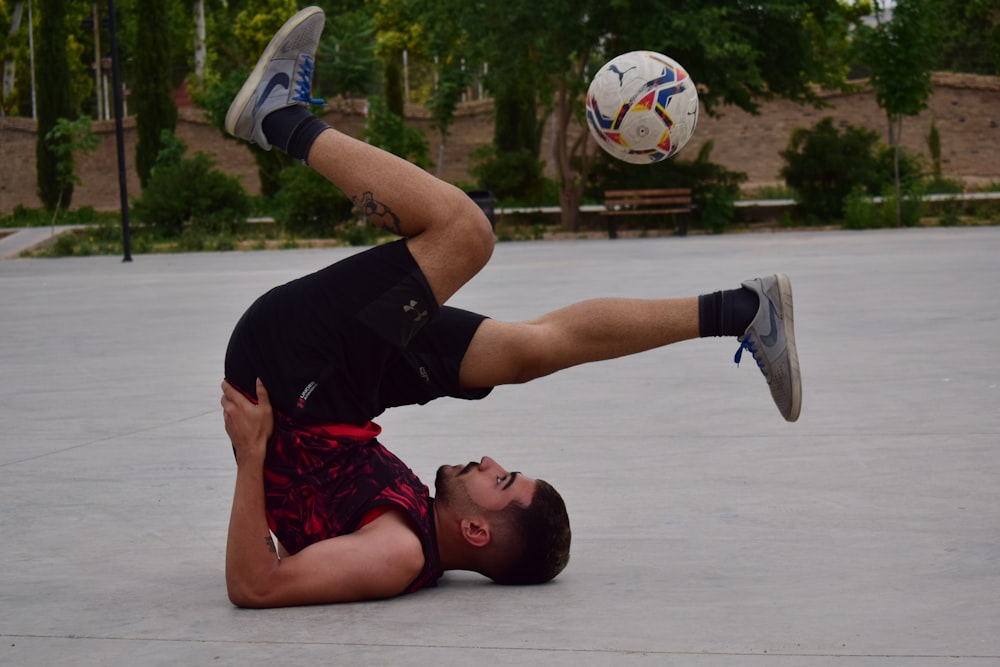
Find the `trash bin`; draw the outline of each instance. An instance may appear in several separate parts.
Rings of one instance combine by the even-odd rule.
[[[487,217],[492,227],[495,229],[495,208],[496,200],[492,192],[487,190],[473,190],[466,193],[480,208]]]

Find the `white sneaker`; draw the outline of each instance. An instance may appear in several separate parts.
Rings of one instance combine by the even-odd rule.
[[[295,105],[322,104],[322,100],[316,100],[311,98],[311,81],[315,66],[314,58],[325,21],[323,10],[318,7],[309,7],[292,16],[274,36],[259,59],[254,69],[234,99],[227,113],[225,127],[230,134],[254,143],[268,151],[271,147],[261,128],[262,119],[275,110]]]

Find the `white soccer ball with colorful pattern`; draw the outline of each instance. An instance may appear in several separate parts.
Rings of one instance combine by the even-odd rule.
[[[633,51],[616,57],[604,65],[593,78],[588,91],[586,109],[589,129],[601,147],[615,158],[631,163],[647,165],[674,156],[694,134],[699,110],[696,86],[685,69],[670,57],[651,51]]]

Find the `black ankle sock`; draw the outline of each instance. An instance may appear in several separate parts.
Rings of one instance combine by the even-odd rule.
[[[262,129],[269,142],[286,153],[293,158],[305,161],[313,143],[320,133],[329,127],[326,123],[312,115],[305,106],[293,105],[275,111],[264,118],[262,122]]]
[[[721,291],[699,296],[699,328],[701,337],[720,336],[742,336],[756,314],[759,306],[759,298],[755,292],[742,287],[734,290]]]

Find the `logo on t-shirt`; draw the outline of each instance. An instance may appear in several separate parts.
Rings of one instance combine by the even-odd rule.
[[[297,408],[301,410],[305,408],[306,402],[315,389],[319,386],[316,381],[310,381],[299,395],[297,402]]]

